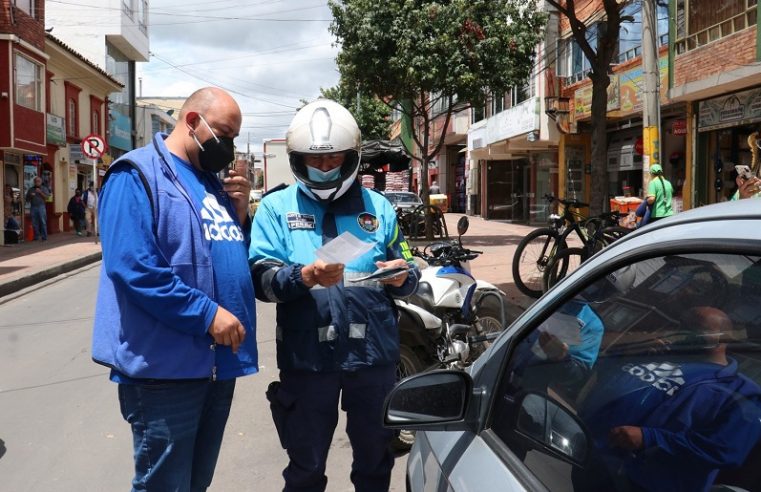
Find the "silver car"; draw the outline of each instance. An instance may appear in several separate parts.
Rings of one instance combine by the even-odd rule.
[[[421,199],[417,194],[410,192],[398,192],[386,191],[384,194],[394,207],[406,211],[412,211],[423,204]]]
[[[446,491],[565,490],[635,491],[760,490],[761,475],[761,200],[750,199],[698,208],[658,222],[629,235],[596,255],[537,301],[498,338],[467,372],[441,371],[418,374],[400,382],[387,399],[384,420],[388,427],[419,431],[408,459],[407,479],[409,491]]]

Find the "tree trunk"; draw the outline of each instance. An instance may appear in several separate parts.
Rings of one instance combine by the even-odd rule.
[[[607,130],[606,126],[607,112],[607,88],[610,83],[610,79],[606,74],[593,80],[593,88],[591,110],[592,133],[591,138],[591,170],[592,168],[590,203],[590,215],[597,215],[608,209],[608,188],[609,178],[607,170]]]

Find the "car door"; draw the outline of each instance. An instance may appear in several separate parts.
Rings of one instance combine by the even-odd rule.
[[[670,252],[595,270],[595,276],[574,283],[575,289],[555,289],[529,317],[524,326],[513,325],[514,336],[493,348],[486,360],[480,360],[474,375],[475,389],[492,394],[482,411],[481,428],[476,432],[426,433],[427,442],[450,491],[507,490],[519,485],[528,489],[571,490],[706,490],[715,484],[730,485],[742,490],[756,490],[761,480],[761,280],[761,255],[745,243],[734,251],[725,241],[719,254],[704,250],[691,253]]]

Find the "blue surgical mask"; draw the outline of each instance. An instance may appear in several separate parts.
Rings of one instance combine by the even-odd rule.
[[[341,170],[341,166],[335,168],[324,172],[316,168],[310,166],[306,166],[308,174],[309,179],[313,182],[321,183],[330,182],[336,180],[340,175]]]

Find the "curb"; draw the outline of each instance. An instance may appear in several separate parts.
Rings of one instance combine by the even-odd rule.
[[[102,258],[102,252],[97,252],[56,265],[43,270],[32,273],[26,276],[8,281],[4,283],[0,283],[0,303],[4,297],[45,281],[57,276],[83,267],[101,260]]]

